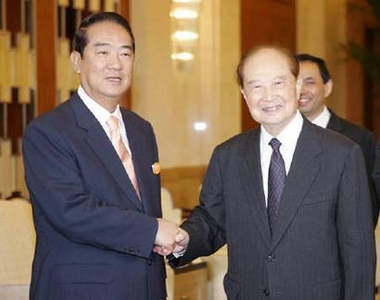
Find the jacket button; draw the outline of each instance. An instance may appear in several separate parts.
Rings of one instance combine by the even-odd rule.
[[[269,262],[273,262],[275,259],[275,255],[273,254],[271,254],[267,256],[267,261]]]
[[[269,290],[265,289],[264,288],[263,293],[265,296],[269,296],[270,294]]]

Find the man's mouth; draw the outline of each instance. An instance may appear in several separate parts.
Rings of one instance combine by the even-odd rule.
[[[265,107],[264,106],[263,111],[268,112],[273,112],[278,110],[283,106],[281,105],[272,105],[274,106]]]
[[[120,82],[121,81],[121,77],[115,76],[108,76],[106,79],[110,81],[116,82]]]
[[[299,104],[304,105],[302,104],[306,104],[311,101],[309,100],[311,99],[307,98],[301,97],[299,100]]]

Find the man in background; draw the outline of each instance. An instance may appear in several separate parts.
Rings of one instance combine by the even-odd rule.
[[[316,125],[336,131],[346,136],[361,146],[364,156],[371,191],[372,207],[372,213],[374,226],[376,226],[379,213],[379,204],[373,184],[372,179],[372,172],[375,160],[375,138],[372,132],[347,121],[339,117],[330,109],[326,106],[326,102],[333,89],[333,82],[325,62],[323,59],[309,54],[297,54],[296,58],[300,65],[300,72],[299,76],[302,82],[302,84],[299,101],[299,110],[307,119]]]
[[[32,203],[37,242],[33,264],[30,299],[37,300],[111,299],[116,300],[166,300],[165,269],[163,257],[153,252],[153,247],[158,245],[168,251],[172,251],[179,232],[178,225],[161,218],[160,182],[156,139],[150,123],[118,104],[131,84],[135,50],[134,37],[128,21],[116,13],[105,12],[91,15],[84,19],[74,37],[71,58],[73,68],[80,75],[80,86],[71,98],[51,111],[34,120],[28,125],[23,138],[23,151],[26,179]]]

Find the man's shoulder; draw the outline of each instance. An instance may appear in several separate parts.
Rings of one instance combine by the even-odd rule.
[[[140,130],[144,128],[148,130],[153,130],[153,128],[150,122],[135,112],[123,107],[120,107],[120,110],[123,117],[124,121],[126,124],[126,126],[134,126],[140,128]]]
[[[329,129],[336,131],[362,146],[363,149],[367,147],[373,148],[375,143],[375,137],[373,133],[369,130],[365,128],[355,124],[339,116],[332,112],[331,111],[331,116],[330,121],[327,127]]]
[[[43,113],[35,118],[29,123],[27,127],[41,126],[46,127],[52,127],[56,125],[62,126],[63,125],[67,126],[73,116],[73,112],[72,105],[73,102],[78,100],[76,96],[74,95],[67,100],[59,104],[55,107],[50,110]]]
[[[239,153],[243,153],[247,151],[253,151],[258,144],[259,146],[260,138],[260,130],[255,129],[245,132],[239,133],[233,136],[222,142],[215,147],[213,151],[214,155],[219,155],[227,157],[232,157],[239,154]]]
[[[315,144],[315,146],[324,149],[328,152],[344,151],[348,151],[356,146],[356,142],[341,133],[328,128],[324,128],[314,124],[307,120],[305,120],[304,123],[303,128],[300,135],[300,139],[301,143],[304,143],[306,139],[310,142]]]
[[[347,120],[339,116],[333,112],[331,112],[331,118],[328,125],[328,129],[336,130],[340,129],[344,135],[345,132],[349,132],[354,133],[360,135],[369,136],[367,135],[372,135],[371,131],[365,128]]]
[[[243,143],[254,143],[255,140],[258,136],[260,131],[259,128],[255,128],[248,131],[242,132],[235,135],[229,138],[218,145],[219,148],[232,147],[240,145]]]
[[[123,116],[129,118],[130,118],[136,121],[146,122],[149,123],[147,120],[135,112],[129,109],[124,107],[120,107],[120,110]]]

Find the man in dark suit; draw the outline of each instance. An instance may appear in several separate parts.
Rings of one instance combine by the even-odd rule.
[[[64,103],[30,123],[25,132],[23,140],[23,150],[26,178],[32,203],[37,240],[33,265],[30,299],[41,300],[105,299],[120,300],[132,299],[139,300],[166,299],[164,258],[152,251],[155,244],[172,252],[178,233],[178,225],[161,219],[160,183],[157,146],[153,129],[149,123],[134,113],[119,106],[120,100],[130,86],[135,52],[134,36],[128,23],[121,15],[109,12],[94,14],[84,19],[74,37],[71,61],[74,68],[80,75],[81,84],[76,93]],[[115,121],[116,130],[111,127],[110,119]],[[113,135],[117,141],[113,147]]]
[[[323,59],[309,54],[297,54],[296,58],[300,65],[300,77],[302,81],[302,85],[299,102],[299,110],[308,120],[315,124],[338,132],[346,136],[361,146],[364,156],[371,190],[372,208],[374,226],[376,226],[379,213],[379,204],[371,178],[375,157],[375,138],[373,133],[365,129],[343,119],[336,115],[332,110],[327,108],[326,103],[327,99],[332,92],[333,82],[325,62]]]
[[[223,282],[228,299],[250,300],[255,299],[307,300],[374,300],[375,250],[370,198],[363,155],[359,146],[344,136],[312,124],[300,114],[297,108],[300,85],[297,81],[298,65],[293,55],[285,49],[269,46],[262,46],[251,50],[241,61],[238,67],[238,76],[241,90],[252,116],[262,126],[251,131],[239,134],[215,148],[202,186],[199,203],[182,226],[184,238],[176,250],[184,250],[168,258],[172,266],[187,264],[197,257],[212,254],[226,243],[228,250],[228,270]],[[284,185],[271,185],[280,177],[285,177]],[[280,146],[279,150],[271,147],[273,140]],[[271,167],[276,162],[277,170]],[[160,246],[154,250],[160,252]]]

